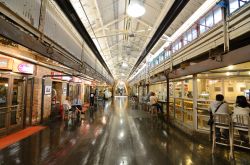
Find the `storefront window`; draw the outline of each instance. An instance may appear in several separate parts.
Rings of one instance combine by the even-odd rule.
[[[243,78],[230,78],[224,79],[224,90],[225,100],[230,103],[234,103],[236,99],[237,96],[241,95],[246,96],[246,98],[249,100],[250,81],[250,79],[249,78],[245,78],[241,77]]]
[[[22,114],[24,103],[24,81],[21,79],[14,79],[13,83],[12,100],[12,105],[18,105],[11,108],[11,115],[10,124],[12,125],[20,123],[22,119]]]
[[[199,79],[197,80],[198,90],[198,99],[203,100],[214,100],[216,95],[218,94],[222,94],[223,93],[222,84],[222,80],[218,79]]]
[[[178,98],[175,98],[175,115],[177,120],[181,122],[183,122],[183,108],[182,110],[183,104],[182,106],[183,101],[182,103],[183,100]]]
[[[22,106],[23,102],[23,92],[24,94],[23,87],[23,80],[19,79],[14,79],[13,87],[12,98],[12,105],[16,105],[21,104]]]
[[[184,87],[184,98],[192,99],[193,97],[193,80],[184,80],[183,85],[184,83],[183,89]]]
[[[182,82],[176,82],[174,86],[174,96],[177,98],[181,98],[182,96]]]

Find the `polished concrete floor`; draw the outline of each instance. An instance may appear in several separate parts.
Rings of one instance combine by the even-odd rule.
[[[211,154],[211,147],[206,138],[204,140],[188,137],[181,132],[171,127],[162,124],[156,121],[146,112],[139,110],[138,105],[129,105],[127,97],[116,97],[113,102],[107,101],[104,103],[99,102],[99,107],[92,119],[86,114],[86,119],[80,122],[71,121],[65,122],[54,122],[46,129],[6,148],[0,151],[0,165],[12,165],[16,164],[27,165],[35,165],[39,164],[50,165],[86,165],[163,165],[168,164],[185,165],[198,164],[196,165],[225,164],[250,164],[250,155],[249,151],[235,151],[235,161],[229,161],[228,148],[218,147],[213,157]]]

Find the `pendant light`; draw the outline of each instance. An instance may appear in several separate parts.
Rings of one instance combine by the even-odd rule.
[[[142,0],[130,0],[130,2],[127,9],[127,14],[132,17],[139,17],[145,14],[145,8],[143,4]]]

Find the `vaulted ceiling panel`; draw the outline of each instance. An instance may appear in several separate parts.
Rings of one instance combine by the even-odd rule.
[[[126,13],[127,6],[131,0],[70,0],[72,4],[75,4],[82,22],[90,35],[95,42],[96,45],[105,60],[115,78],[128,78],[131,68],[135,65],[141,54],[145,49],[147,44],[151,39],[162,20],[174,2],[174,0],[142,0],[145,8],[147,12],[142,17],[136,18],[129,17]],[[169,36],[173,34],[191,15],[205,0],[190,0],[187,5],[177,17],[166,31],[165,34]],[[166,41],[161,38],[151,51],[154,54]],[[126,68],[121,67],[125,63],[129,66]],[[120,76],[122,72],[124,76]]]

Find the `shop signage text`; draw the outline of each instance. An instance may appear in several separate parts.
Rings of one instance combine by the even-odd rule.
[[[33,74],[34,70],[34,65],[25,63],[20,63],[22,64],[19,64],[17,68],[19,72],[23,73],[32,74]]]

